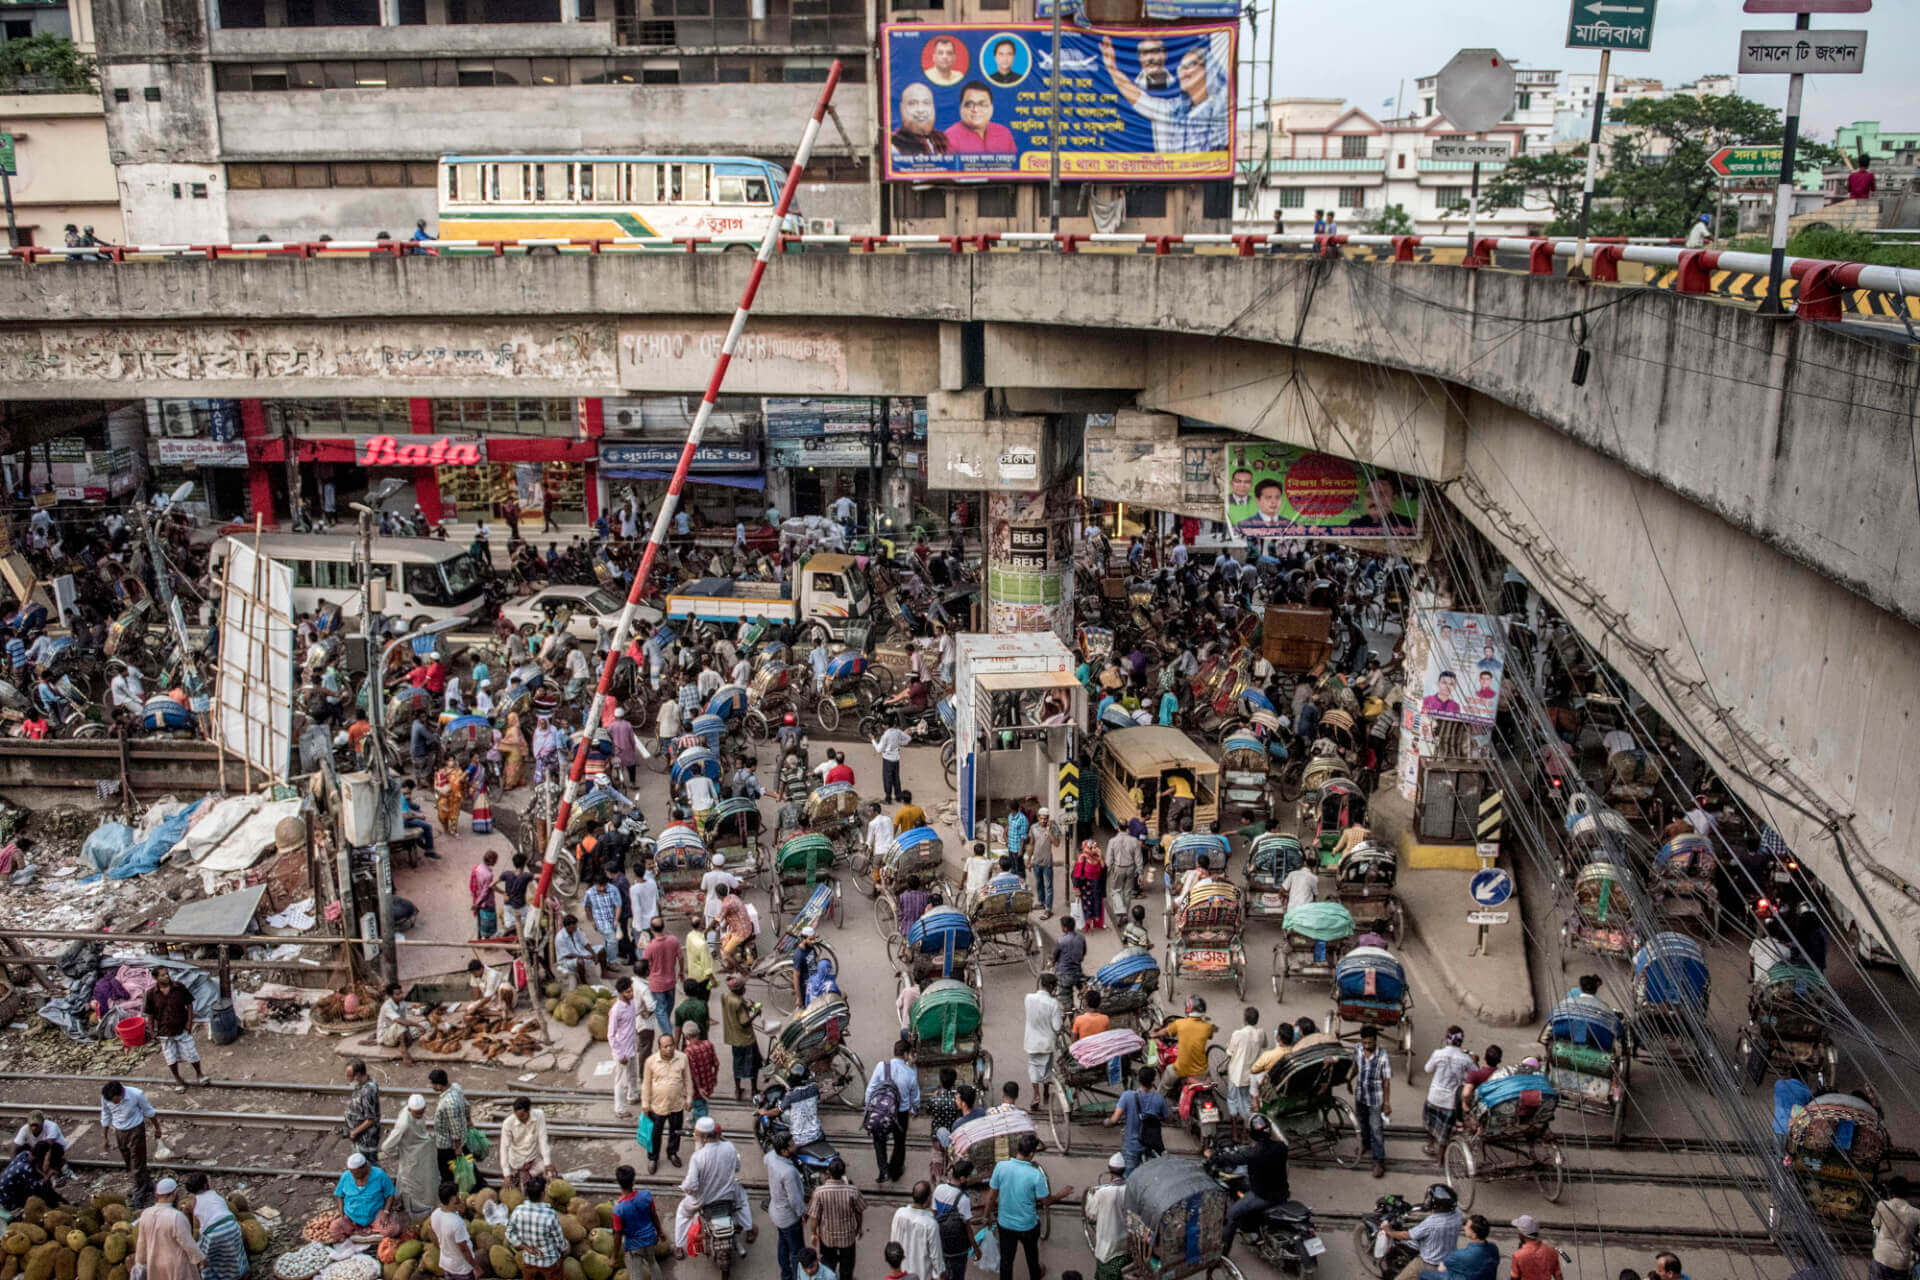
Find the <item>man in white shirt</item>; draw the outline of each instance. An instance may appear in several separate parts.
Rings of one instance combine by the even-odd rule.
[[[1684,815],[1695,833],[1704,837],[1712,837],[1718,834],[1719,819],[1707,809],[1708,798],[1704,795],[1695,795],[1693,807]]]
[[[696,817],[712,809],[717,803],[717,788],[711,779],[704,773],[695,773],[688,778],[685,784],[686,793],[689,805]]]
[[[757,1238],[749,1200],[740,1180],[741,1161],[733,1144],[720,1136],[716,1122],[709,1116],[703,1116],[695,1124],[696,1150],[689,1160],[680,1188],[684,1195],[676,1208],[674,1228],[676,1256],[683,1258],[689,1233],[703,1206],[728,1201],[733,1205],[737,1228],[744,1229],[744,1240],[749,1244]]]
[[[659,915],[660,891],[652,867],[649,862],[639,876],[632,881],[629,891],[634,927],[637,934],[643,934],[653,919]]]
[[[1423,1117],[1428,1136],[1425,1146],[1428,1155],[1438,1157],[1449,1142],[1460,1104],[1461,1089],[1468,1074],[1475,1066],[1474,1059],[1463,1050],[1464,1030],[1457,1025],[1447,1028],[1444,1043],[1429,1056],[1426,1066],[1430,1081]]]
[[[856,505],[848,496],[842,494],[831,506],[833,517],[836,521],[844,526],[852,524]]]
[[[866,828],[866,840],[871,855],[876,864],[890,846],[895,836],[895,829],[892,819],[877,802],[868,806],[870,818]]]
[[[64,1151],[68,1148],[68,1141],[60,1127],[38,1110],[29,1113],[27,1120],[16,1133],[14,1141],[15,1152],[32,1147],[42,1141],[52,1141]]]
[[[1318,873],[1316,868],[1308,861],[1283,878],[1282,887],[1288,909],[1314,902],[1317,897]]]
[[[130,666],[116,673],[110,681],[109,696],[111,705],[116,708],[124,708],[133,714],[138,715],[145,701],[143,684],[139,672]]]
[[[1044,1109],[1059,1034],[1064,1022],[1062,1009],[1056,996],[1057,978],[1052,971],[1039,974],[1037,989],[1027,994],[1024,1003],[1025,1022],[1023,1047],[1027,1057],[1029,1081],[1034,1085],[1037,1104]]]
[[[882,762],[884,802],[890,804],[897,802],[901,792],[900,762],[902,749],[912,743],[912,737],[898,726],[889,726],[872,744]]]
[[[1609,757],[1622,752],[1631,752],[1637,750],[1637,744],[1632,735],[1623,729],[1615,727],[1602,736],[1602,743]]]
[[[1184,542],[1176,542],[1169,555],[1169,564],[1173,569],[1178,570],[1184,569],[1189,562],[1190,554]]]
[[[739,877],[725,870],[725,856],[716,853],[712,860],[712,868],[702,876],[700,884],[704,895],[703,906],[703,917],[709,921],[717,921],[720,914],[721,900],[717,892],[719,886],[725,885],[730,894],[738,890],[742,882]]]
[[[1086,1218],[1092,1225],[1093,1255],[1097,1267],[1105,1271],[1107,1265],[1126,1258],[1127,1228],[1125,1206],[1125,1176],[1126,1158],[1116,1151],[1109,1157],[1106,1179],[1087,1193],[1083,1211]]]
[[[945,1262],[940,1244],[938,1223],[931,1209],[933,1189],[929,1182],[919,1181],[912,1187],[910,1203],[897,1209],[891,1223],[890,1242],[901,1244],[905,1256],[900,1265],[900,1271],[926,1279],[941,1277],[945,1272]]]
[[[1244,1011],[1244,1025],[1234,1032],[1228,1043],[1227,1072],[1227,1099],[1229,1116],[1236,1141],[1249,1141],[1248,1127],[1251,1116],[1251,1102],[1254,1083],[1252,1065],[1269,1046],[1269,1035],[1258,1026],[1259,1011],[1249,1005]]]
[[[663,754],[669,750],[673,741],[680,736],[682,723],[681,709],[677,700],[673,698],[666,698],[662,702],[658,713],[657,728],[662,744],[661,749]]]

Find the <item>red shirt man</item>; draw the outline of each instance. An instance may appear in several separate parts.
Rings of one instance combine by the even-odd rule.
[[[827,784],[842,782],[850,784],[854,784],[855,778],[853,769],[842,760],[826,773],[825,780]]]
[[[678,984],[678,973],[681,956],[681,944],[675,936],[664,930],[653,936],[643,949],[642,955],[649,965],[648,988],[656,997],[663,995],[670,997]]]

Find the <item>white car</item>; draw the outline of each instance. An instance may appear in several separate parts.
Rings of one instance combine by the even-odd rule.
[[[544,627],[549,609],[565,607],[572,610],[567,629],[570,636],[587,641],[594,641],[600,628],[611,634],[624,607],[624,600],[599,586],[561,585],[546,588],[524,599],[502,606],[501,615],[518,629],[536,631]],[[641,606],[635,616],[642,620],[658,621],[658,609]]]

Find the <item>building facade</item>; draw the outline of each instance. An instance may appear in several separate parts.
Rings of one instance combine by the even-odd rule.
[[[10,178],[16,231],[20,244],[58,245],[64,241],[65,226],[92,227],[98,239],[109,242],[122,240],[123,224],[99,93],[29,75],[0,88],[0,130],[14,136],[17,172]],[[0,21],[6,40],[51,36],[72,41],[78,54],[89,55],[94,51],[90,0],[44,4],[16,4],[0,0]]]

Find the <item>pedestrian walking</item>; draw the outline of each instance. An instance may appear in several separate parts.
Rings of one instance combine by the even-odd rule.
[[[1391,1113],[1391,1063],[1388,1055],[1378,1042],[1379,1031],[1375,1025],[1369,1024],[1362,1027],[1360,1042],[1355,1051],[1356,1070],[1352,1080],[1354,1106],[1361,1133],[1370,1151],[1373,1177],[1377,1179],[1385,1176],[1384,1124]]]
[[[912,744],[911,736],[897,725],[890,725],[872,744],[882,763],[883,803],[894,804],[901,794],[901,780],[900,761],[902,749]]]
[[[896,1270],[930,1280],[944,1274],[945,1266],[938,1222],[932,1210],[933,1184],[923,1180],[913,1186],[909,1203],[896,1210],[890,1225],[889,1250],[899,1248],[902,1256],[897,1260],[889,1258]]]
[[[660,1265],[667,1250],[657,1204],[650,1190],[635,1188],[636,1174],[632,1166],[622,1165],[615,1170],[616,1182],[621,1194],[612,1209],[615,1222],[621,1233],[620,1241],[629,1280],[657,1280]]]
[[[557,1172],[553,1160],[544,1110],[533,1107],[529,1098],[521,1096],[513,1099],[510,1114],[502,1119],[499,1138],[499,1155],[502,1177],[507,1185],[524,1188],[534,1176],[553,1177]]]
[[[129,1202],[130,1207],[145,1207],[155,1195],[155,1188],[148,1165],[147,1128],[151,1128],[155,1145],[160,1146],[164,1141],[158,1115],[143,1090],[114,1080],[102,1085],[100,1119],[103,1148],[118,1151],[133,1181],[133,1192]]]
[[[371,1159],[377,1154],[381,1141],[381,1112],[379,1086],[371,1079],[365,1061],[353,1060],[348,1067],[349,1090],[344,1117],[345,1134],[357,1150]]]
[[[757,1075],[762,1063],[755,1021],[762,1007],[761,1003],[748,1000],[745,995],[745,977],[734,973],[728,977],[721,1003],[723,1039],[731,1051],[732,1071],[736,1099],[746,1100],[757,1088]]]
[[[1012,1280],[1016,1248],[1025,1252],[1029,1280],[1042,1280],[1045,1272],[1038,1259],[1039,1217],[1054,1204],[1071,1197],[1074,1189],[1070,1184],[1058,1193],[1052,1192],[1046,1173],[1034,1162],[1039,1140],[1033,1133],[1021,1134],[1014,1158],[996,1163],[990,1180],[986,1206],[987,1217],[997,1228],[1000,1255],[999,1280]]]
[[[621,976],[615,983],[615,1000],[608,1018],[608,1042],[615,1064],[613,1089],[615,1118],[623,1120],[633,1118],[629,1105],[639,1094],[641,1058],[638,1041],[638,1010],[633,979]]]
[[[876,1163],[876,1185],[896,1182],[903,1176],[909,1118],[919,1109],[921,1098],[917,1070],[906,1060],[912,1046],[906,1039],[896,1039],[891,1058],[875,1065],[865,1090],[863,1124],[873,1141]]]
[[[1912,1274],[1916,1258],[1916,1232],[1920,1230],[1920,1209],[1910,1202],[1911,1187],[1905,1176],[1895,1175],[1888,1179],[1884,1194],[1875,1206],[1872,1219],[1875,1235],[1868,1280],[1904,1280]]]
[[[854,1277],[858,1239],[864,1234],[865,1202],[859,1190],[847,1182],[845,1161],[836,1155],[829,1163],[826,1180],[808,1201],[806,1220],[810,1238],[823,1263],[838,1277]],[[803,1258],[801,1270],[807,1270]]]
[[[454,1166],[456,1159],[469,1154],[468,1134],[472,1127],[470,1104],[461,1086],[452,1082],[444,1069],[437,1068],[430,1071],[428,1080],[436,1095],[433,1120],[436,1159],[444,1176],[456,1176]],[[477,1190],[487,1185],[475,1163],[471,1173]]]
[[[1429,1134],[1424,1149],[1428,1155],[1438,1158],[1446,1147],[1457,1119],[1461,1087],[1474,1067],[1473,1058],[1462,1049],[1464,1031],[1457,1025],[1448,1027],[1443,1044],[1429,1056],[1425,1070],[1431,1079],[1423,1112],[1423,1126]]]
[[[196,1084],[204,1084],[199,1055],[191,1031],[194,1018],[192,998],[183,984],[177,983],[170,969],[157,967],[153,970],[155,985],[147,991],[143,1004],[144,1014],[159,1040],[163,1058],[175,1082],[175,1092],[186,1093],[187,1086],[180,1072],[180,1062],[192,1065]]]
[[[1055,833],[1052,825],[1053,819],[1051,810],[1041,809],[1035,817],[1028,835],[1027,857],[1032,870],[1037,902],[1042,912],[1050,914],[1054,907],[1055,867],[1054,862]]]
[[[680,1150],[685,1114],[692,1101],[692,1087],[689,1067],[684,1054],[680,1053],[674,1035],[669,1032],[659,1036],[654,1054],[646,1061],[641,1093],[641,1104],[649,1131],[645,1144],[649,1158],[649,1174],[657,1172],[664,1138],[667,1158],[675,1168],[682,1167]]]
[[[174,1179],[165,1177],[152,1190],[156,1202],[141,1213],[136,1225],[134,1250],[129,1260],[133,1270],[147,1280],[200,1280],[206,1256],[195,1242],[189,1220],[174,1204],[179,1189]]]
[[[438,1168],[432,1123],[424,1096],[417,1093],[408,1098],[406,1107],[379,1148],[380,1163],[394,1179],[398,1193],[408,1213],[416,1215],[431,1211],[437,1202],[437,1193],[442,1177]]]
[[[794,1162],[795,1140],[790,1129],[780,1127],[773,1130],[773,1145],[764,1160],[769,1186],[768,1215],[776,1230],[778,1263],[780,1280],[794,1280],[799,1255],[804,1247],[803,1221],[807,1211],[807,1199],[803,1178]]]
[[[1024,1032],[1023,1045],[1027,1060],[1029,1082],[1033,1084],[1038,1102],[1044,1108],[1059,1033],[1063,1025],[1064,1015],[1056,993],[1058,981],[1053,972],[1043,972],[1038,976],[1036,989],[1026,995],[1024,1002]]]

